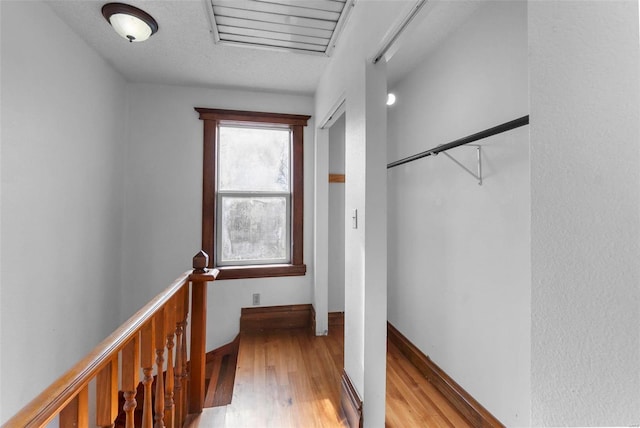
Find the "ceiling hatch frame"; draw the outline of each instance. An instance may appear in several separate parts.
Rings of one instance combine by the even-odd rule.
[[[357,0],[203,0],[209,17],[210,30],[216,44],[222,44],[262,49],[283,51],[315,55],[330,56],[335,48],[338,39]]]

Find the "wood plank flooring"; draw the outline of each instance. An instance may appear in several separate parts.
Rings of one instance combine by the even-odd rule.
[[[328,336],[320,337],[313,336],[309,329],[281,330],[241,333],[236,375],[232,400],[229,405],[205,409],[202,414],[194,417],[186,426],[190,428],[218,427],[229,428],[344,427],[339,408],[340,376],[343,365],[343,326],[332,326]],[[395,345],[389,343],[387,357],[386,427],[437,427],[462,428],[471,426],[401,353]]]

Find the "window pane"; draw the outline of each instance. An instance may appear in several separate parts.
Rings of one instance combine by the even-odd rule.
[[[254,192],[267,191],[289,191],[290,175],[290,129],[274,129],[219,126],[219,191],[250,191]]]
[[[282,196],[270,197],[233,197],[221,196],[221,243],[220,262],[254,261],[258,263],[265,261],[277,261],[288,262],[288,256],[287,245],[288,241],[287,224],[287,197]]]

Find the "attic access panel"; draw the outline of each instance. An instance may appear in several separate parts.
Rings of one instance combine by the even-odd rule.
[[[346,21],[347,16],[353,4],[353,0],[206,0],[211,20],[211,27],[216,43],[231,44],[252,47],[283,50],[329,56]]]

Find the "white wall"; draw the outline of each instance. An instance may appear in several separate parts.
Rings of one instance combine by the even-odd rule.
[[[501,421],[510,427],[529,424],[530,329],[530,216],[528,126],[481,141],[485,182],[480,187],[476,180],[443,155],[421,159],[389,170],[388,199],[389,223],[388,280],[388,320]],[[389,109],[389,162],[394,161],[528,114],[527,2],[482,2],[474,13],[391,91],[397,95],[397,103]],[[476,150],[472,147],[459,147],[448,152],[472,170],[476,168]],[[428,16],[422,25],[431,25]]]
[[[123,271],[123,304],[124,316],[129,316],[167,286],[182,272],[190,269],[192,257],[201,249],[202,177],[203,125],[193,107],[203,107],[301,114],[313,114],[312,97],[231,90],[182,87],[145,84],[129,84],[127,88],[130,101],[130,123],[129,142],[126,153]],[[305,147],[304,157],[305,179],[304,260],[307,265],[307,276],[294,277],[238,280],[220,280],[209,286],[207,349],[210,350],[232,341],[239,331],[240,308],[252,306],[252,293],[261,293],[261,304],[265,306],[310,303],[312,299],[313,255],[313,143],[314,121],[313,117],[304,131]]]
[[[328,258],[328,312],[344,312],[345,274],[345,183],[330,183],[329,188],[329,230],[328,243],[329,247]],[[345,116],[344,114],[329,128],[329,174],[345,174]]]
[[[537,2],[529,2],[529,39],[531,90],[531,113],[532,303],[532,425],[537,426],[636,426],[640,424],[640,240],[639,194],[640,190],[639,107],[638,2],[634,1],[582,2]]]
[[[2,254],[1,359],[2,395],[0,405],[0,421],[6,420],[116,328],[120,315],[120,263],[124,129],[126,125],[126,96],[124,80],[83,42],[45,5],[39,2],[2,2],[1,40],[2,190],[1,194],[2,212],[1,237]]]

